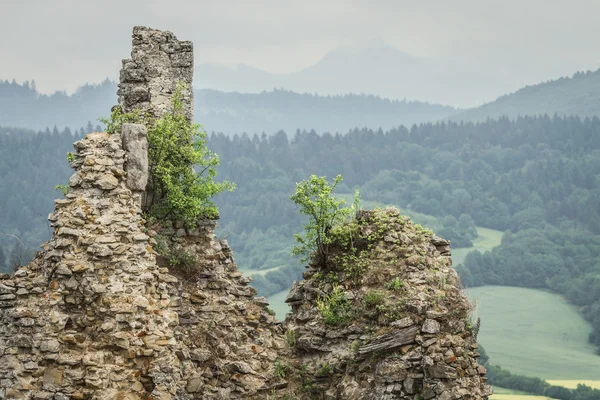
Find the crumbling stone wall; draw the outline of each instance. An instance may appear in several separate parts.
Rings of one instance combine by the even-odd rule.
[[[311,265],[303,281],[294,285],[286,300],[293,308],[285,324],[289,337],[293,339],[293,348],[287,358],[294,369],[302,371],[290,375],[290,389],[301,399],[379,400],[416,399],[486,399],[491,393],[491,387],[485,383],[485,368],[477,364],[477,345],[469,325],[470,302],[461,291],[457,274],[451,266],[449,242],[413,225],[409,218],[401,215],[396,208],[358,213],[356,233],[352,241],[366,249],[360,259],[350,258],[350,263],[341,266],[334,261],[327,266]],[[349,304],[349,319],[341,324],[326,324],[320,306],[332,304],[331,295],[335,285],[343,289],[343,296]],[[362,262],[364,271],[349,280],[344,270]]]
[[[133,45],[130,59],[123,60],[118,93],[120,105],[126,113],[138,109],[150,114],[151,118],[159,118],[170,108],[172,96],[179,82],[185,84],[186,88],[183,93],[183,111],[189,120],[193,120],[193,95],[192,84],[194,63],[193,54],[193,44],[189,41],[179,41],[171,32],[152,29],[145,27],[138,26],[133,28]]]
[[[127,178],[133,173],[144,175],[143,164],[131,161],[141,154],[127,153],[122,148],[143,149],[143,125],[125,125],[122,136],[95,132],[75,144],[75,173],[69,181],[70,192],[65,199],[56,200],[56,210],[49,218],[56,232],[32,263],[17,270],[13,276],[0,275],[0,398],[13,399],[239,399],[266,398],[274,372],[274,362],[283,344],[281,327],[268,311],[264,299],[254,297],[256,292],[238,270],[226,241],[216,239],[214,233],[215,221],[200,220],[196,229],[187,229],[176,223],[160,232],[194,254],[195,262],[182,269],[156,261],[157,233],[145,227],[140,207],[141,184]]]
[[[275,387],[276,374],[274,370],[278,355],[284,347],[284,343],[281,326],[268,308],[268,302],[263,297],[255,297],[256,290],[247,284],[252,281],[238,270],[226,240],[214,238],[215,220],[201,219],[196,229],[187,229],[179,222],[170,223],[160,229],[160,236],[170,238],[172,247],[196,257],[194,264],[170,267],[171,273],[178,277],[181,284],[179,288],[181,294],[178,305],[179,323],[174,334],[185,350],[180,356],[182,368],[186,373],[185,378],[187,395],[194,399],[267,399]],[[159,257],[159,263],[167,264],[165,257]]]
[[[75,160],[72,164],[76,171],[69,181],[70,190],[65,199],[55,200],[55,212],[48,217],[55,231],[54,235],[30,265],[18,269],[12,277],[4,277],[0,284],[2,295],[0,314],[0,373],[1,379],[0,398],[71,399],[139,399],[145,392],[158,398],[166,398],[177,391],[174,379],[164,379],[163,365],[171,365],[170,378],[179,375],[172,328],[178,324],[178,315],[172,308],[168,285],[178,281],[166,269],[157,267],[150,237],[145,233],[139,203],[139,194],[128,188],[124,166],[125,155],[120,136],[94,132],[75,144]]]

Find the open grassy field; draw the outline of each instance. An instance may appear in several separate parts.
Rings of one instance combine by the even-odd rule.
[[[543,396],[530,395],[524,392],[502,388],[494,387],[494,394],[490,398],[493,400],[553,400],[547,397]]]
[[[467,294],[476,305],[475,316],[481,318],[481,328],[478,339],[479,343],[483,345],[490,357],[491,363],[498,365],[514,373],[553,380],[591,380],[600,378],[600,356],[594,355],[594,348],[586,341],[592,329],[579,313],[559,295],[539,290],[521,288],[494,286],[485,286],[467,290]]]
[[[490,399],[495,400],[550,400],[552,399],[544,396],[540,396],[521,394],[502,394],[498,393],[500,394],[493,394],[490,398]]]
[[[467,247],[452,249],[452,257],[453,265],[457,265],[462,264],[467,254],[473,250],[477,250],[483,253],[492,249],[500,244],[503,233],[502,231],[481,227],[477,227],[478,237],[473,242],[473,247]]]
[[[558,386],[562,386],[567,388],[574,389],[580,384],[588,386],[595,389],[600,389],[600,380],[548,380],[546,381],[552,385]]]
[[[508,389],[496,387],[494,387],[494,395],[506,395],[525,396],[532,396],[528,394],[527,393],[515,390]]]

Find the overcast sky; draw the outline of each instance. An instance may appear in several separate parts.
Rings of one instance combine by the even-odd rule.
[[[272,72],[287,72],[297,70],[314,63],[334,47],[363,43],[376,37],[413,56],[449,57],[486,68],[494,68],[530,79],[543,80],[585,69],[598,69],[600,65],[600,0],[293,0],[212,0],[0,0],[0,79],[36,80],[38,89],[46,92],[65,89],[70,91],[84,83],[117,78],[121,59],[129,56],[131,28],[136,24],[174,31],[178,38],[194,41],[196,62],[243,63]]]

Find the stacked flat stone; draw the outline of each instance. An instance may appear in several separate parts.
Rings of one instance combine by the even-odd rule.
[[[133,28],[133,45],[130,59],[123,60],[118,93],[120,105],[126,113],[137,109],[150,114],[151,118],[159,118],[171,108],[171,99],[178,83],[183,83],[185,87],[182,100],[183,110],[188,120],[193,121],[193,94],[192,85],[194,60],[193,55],[193,43],[188,41],[179,41],[171,32],[152,29],[139,26]]]
[[[140,176],[138,153],[125,153],[120,135],[93,133],[75,144],[75,173],[69,181],[70,190],[65,199],[55,200],[56,210],[49,217],[55,232],[32,263],[17,270],[13,276],[2,275],[0,282],[0,398],[13,399],[253,399],[264,399],[270,392],[275,360],[283,344],[281,327],[268,311],[264,299],[254,297],[256,292],[238,270],[226,241],[214,239],[215,221],[202,219],[193,231],[174,223],[173,236],[186,250],[195,253],[196,262],[190,268],[191,276],[175,268],[172,275],[166,266],[159,266],[156,259],[154,232],[146,230],[140,207],[141,184],[137,181],[130,182],[128,175]],[[139,141],[143,126],[129,125],[123,128],[126,149],[145,148]]]
[[[485,368],[477,364],[477,345],[467,325],[471,305],[459,287],[459,280],[451,264],[449,242],[437,236],[417,230],[408,217],[401,216],[397,208],[373,211],[363,211],[358,214],[359,236],[353,239],[365,242],[375,231],[381,234],[371,253],[368,265],[376,270],[361,287],[353,290],[346,289],[345,295],[360,309],[368,292],[374,290],[392,295],[386,285],[393,276],[403,284],[396,311],[403,316],[395,321],[377,322],[359,318],[339,326],[325,324],[317,303],[331,292],[333,285],[323,282],[323,276],[332,272],[313,265],[305,274],[305,280],[295,284],[285,301],[293,306],[284,327],[294,332],[295,346],[289,357],[292,362],[303,367],[312,381],[312,391],[306,394],[306,384],[291,376],[290,391],[300,394],[299,398],[312,398],[352,400],[369,399],[387,400],[398,399],[440,399],[484,399],[491,395],[491,387],[485,383]],[[377,220],[388,221],[385,233]],[[322,366],[327,366],[328,375],[322,373]],[[363,274],[355,279],[362,279],[368,274]]]
[[[170,228],[161,228],[161,236],[173,236],[173,246],[180,246],[181,250],[194,255],[197,261],[191,266],[172,269],[172,273],[180,279],[181,285],[173,296],[177,296],[179,320],[180,324],[175,329],[175,337],[184,346],[184,352],[180,356],[186,384],[185,389],[192,399],[267,399],[272,393],[275,380],[275,362],[284,345],[281,325],[274,319],[265,298],[255,297],[256,290],[248,285],[251,280],[238,270],[226,240],[215,238],[214,229],[217,223],[213,220],[201,219],[195,229],[187,229],[180,223],[172,223]]]
[[[172,349],[175,342],[172,328],[177,325],[178,315],[171,310],[167,286],[178,280],[168,274],[168,270],[157,266],[148,235],[144,232],[138,193],[130,190],[126,183],[125,156],[119,135],[111,136],[105,133],[93,133],[75,144],[75,160],[72,164],[76,171],[69,181],[70,190],[65,199],[55,200],[55,212],[48,217],[55,231],[51,240],[43,245],[42,250],[31,264],[16,271],[12,278],[1,280],[0,291],[4,292],[0,317],[0,371],[1,381],[0,398],[72,399],[138,399],[145,393],[152,393],[155,398],[169,398],[177,390],[172,382],[165,381],[157,385],[152,375],[160,376],[162,365],[173,365],[176,358]],[[169,375],[177,375],[177,365]]]

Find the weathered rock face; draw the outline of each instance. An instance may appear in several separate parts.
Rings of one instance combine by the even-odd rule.
[[[296,372],[290,375],[290,390],[301,399],[483,399],[491,394],[491,389],[485,382],[485,369],[477,364],[477,346],[471,332],[469,320],[470,304],[459,288],[458,276],[451,266],[449,243],[414,224],[395,209],[359,212],[357,220],[336,231],[332,231],[335,241],[330,250],[332,255],[326,267],[311,266],[302,282],[295,284],[286,301],[292,305],[293,311],[286,321],[287,336],[293,347],[287,359]]]
[[[127,186],[133,191],[140,192],[145,190],[148,180],[148,150],[147,131],[145,126],[140,124],[123,124],[121,129],[122,143],[123,148],[126,153],[125,163],[127,171]]]
[[[126,113],[138,109],[149,113],[152,118],[159,118],[170,108],[172,96],[178,83],[186,84],[182,100],[184,113],[191,122],[193,118],[193,93],[192,89],[193,67],[193,44],[188,41],[180,41],[170,32],[157,30],[138,26],[133,29],[133,46],[130,59],[123,60],[118,94],[119,98],[119,103]]]

